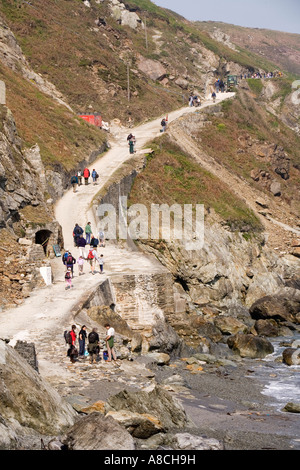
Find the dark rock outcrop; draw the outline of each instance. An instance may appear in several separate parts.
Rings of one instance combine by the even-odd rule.
[[[258,358],[263,358],[269,354],[271,354],[274,352],[274,348],[270,342],[264,338],[262,338],[249,334],[245,334],[239,333],[235,335],[228,338],[227,343],[230,348],[239,353],[241,357]]]

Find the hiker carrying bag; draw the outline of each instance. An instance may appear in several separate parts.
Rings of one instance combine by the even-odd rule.
[[[88,337],[89,344],[90,343],[94,343],[98,341],[98,338],[97,333],[93,332],[91,332]]]
[[[66,264],[68,265],[72,265],[73,263],[73,257],[69,255],[68,255],[66,259]]]
[[[93,250],[90,250],[88,254],[88,255],[87,259],[91,259],[89,260],[94,259]]]
[[[66,344],[67,344],[71,345],[72,343],[72,339],[71,332],[67,330],[64,332],[64,336]]]

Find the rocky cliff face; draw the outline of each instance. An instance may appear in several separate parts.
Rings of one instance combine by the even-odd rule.
[[[21,140],[18,135],[14,120],[10,110],[2,104],[1,109],[0,153],[1,156],[0,171],[1,188],[0,215],[1,238],[2,242],[0,252],[2,271],[0,287],[1,293],[1,308],[6,306],[20,303],[24,297],[28,296],[31,289],[44,283],[39,271],[40,266],[47,266],[48,262],[45,258],[47,251],[47,246],[62,242],[62,236],[60,226],[54,219],[51,202],[46,200],[46,184],[44,168],[37,148],[29,149],[23,152]]]
[[[40,440],[42,435],[55,436],[74,424],[76,417],[76,413],[70,405],[63,402],[55,390],[45,382],[34,368],[15,350],[0,339],[0,406],[1,420],[0,427],[1,431],[0,448],[5,449],[19,449],[33,448],[40,449]]]

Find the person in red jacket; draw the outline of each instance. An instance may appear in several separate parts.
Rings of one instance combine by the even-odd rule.
[[[75,346],[76,338],[76,334],[75,329],[76,331],[76,325],[72,325],[72,330],[71,328],[70,334],[72,338],[72,345]]]
[[[78,351],[75,345],[76,340],[76,336],[77,336],[75,331],[76,329],[76,325],[72,325],[72,330],[71,328],[70,334],[72,339],[72,343],[71,343],[67,353],[68,357],[69,356],[71,363],[75,363],[78,356]]]
[[[88,168],[85,168],[83,172],[83,176],[85,181],[85,185],[89,184],[88,183],[88,179],[90,176],[90,172]]]

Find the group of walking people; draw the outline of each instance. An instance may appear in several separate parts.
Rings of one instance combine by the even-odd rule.
[[[78,336],[76,332],[77,327],[73,324],[70,331],[65,333],[65,340],[68,345],[67,355],[70,359],[70,363],[75,363],[78,358],[83,359],[88,356],[90,364],[96,363],[101,360],[100,351],[101,353],[101,342],[96,328],[93,328],[89,334],[88,334],[86,325],[83,325],[80,330]],[[112,358],[117,364],[117,359],[114,344],[115,330],[108,322],[104,326],[106,329],[105,341],[106,349],[103,348],[103,361],[112,362]]]
[[[97,179],[98,181],[99,176],[96,170],[94,168],[91,173],[90,171],[87,167],[82,170],[79,169],[75,175],[71,177],[71,184],[73,188],[73,192],[77,192],[77,186],[79,186],[83,185],[83,181],[84,181],[84,185],[88,185],[89,183],[89,178],[92,177],[93,185],[97,184]]]
[[[93,234],[90,221],[86,225],[84,230],[80,225],[76,223],[73,232],[74,247],[79,248],[79,254],[76,260],[70,250],[66,250],[62,258],[62,261],[66,268],[65,278],[66,284],[65,290],[73,287],[72,279],[74,278],[74,265],[77,264],[79,277],[84,274],[84,264],[87,262],[90,266],[91,272],[94,276],[96,273],[96,266],[99,265],[100,274],[104,274],[104,258],[103,253],[99,255],[97,251],[98,247],[105,247],[105,236],[102,229],[99,230],[98,237],[97,239]]]

